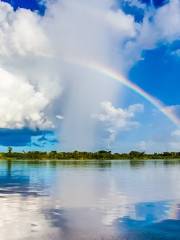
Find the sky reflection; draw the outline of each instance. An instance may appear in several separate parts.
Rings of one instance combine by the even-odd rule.
[[[180,187],[178,183],[180,182],[180,169],[178,164],[164,165],[163,162],[156,163],[150,162],[133,166],[129,163],[125,162],[112,162],[104,167],[97,165],[89,164],[76,166],[57,163],[53,164],[46,162],[39,164],[34,164],[26,162],[1,162],[0,167],[0,203],[1,207],[0,228],[0,239],[7,240],[32,240],[40,239],[66,240],[114,239],[145,240],[168,239],[180,239]]]

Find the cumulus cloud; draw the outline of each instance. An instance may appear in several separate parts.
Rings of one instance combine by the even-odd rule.
[[[123,53],[125,57],[129,63],[128,67],[132,65],[136,61],[140,58],[143,51],[144,50],[156,48],[160,44],[168,44],[180,38],[180,30],[179,26],[180,22],[180,0],[173,0],[168,2],[168,3],[157,9],[151,8],[147,8],[144,13],[144,17],[142,23],[139,23],[138,30],[136,36],[132,41],[128,41],[124,49]],[[131,57],[129,61],[130,55]]]
[[[108,140],[110,144],[114,141],[116,137],[119,132],[131,130],[138,127],[139,126],[139,122],[135,120],[136,114],[143,111],[144,107],[142,104],[134,104],[125,109],[121,108],[115,108],[112,104],[111,102],[102,102],[101,105],[102,112],[93,116],[99,121],[104,124],[106,129],[109,134],[109,138]]]
[[[91,62],[98,62],[107,65],[117,65],[120,61],[117,47],[123,45],[124,41],[135,36],[136,32],[136,26],[132,16],[128,16],[120,10],[114,11],[112,8],[114,1],[84,1],[80,0],[76,1],[69,0],[67,1],[57,2],[47,11],[45,24],[46,29],[50,29],[50,34],[52,38],[54,48],[52,54],[57,58],[60,56],[66,60],[67,59],[76,62],[76,59],[85,64]],[[64,121],[62,121],[62,127],[60,135],[62,147],[67,150],[78,149],[92,149],[96,138],[95,123],[90,116],[99,109],[99,103],[106,99],[114,101],[116,97],[117,88],[117,84],[107,78],[95,72],[72,64],[65,69],[66,89],[66,103],[62,106],[63,110]],[[53,15],[54,21],[49,20]]]
[[[71,61],[71,64],[67,63],[67,59],[80,59],[85,62],[94,60],[108,65],[119,63],[117,47],[123,45],[124,41],[136,35],[136,24],[132,16],[124,14],[122,10],[113,10],[113,6],[116,2],[112,0],[92,1],[87,1],[79,0],[75,2],[71,0],[58,1],[46,1],[47,7],[45,15],[41,16],[34,12],[23,9],[13,10],[9,4],[0,2],[0,66],[3,72],[6,73],[6,81],[1,78],[2,86],[4,93],[0,99],[0,105],[4,110],[1,111],[2,118],[0,122],[0,127],[11,128],[32,127],[45,128],[50,128],[54,126],[58,129],[60,124],[62,125],[61,135],[64,140],[64,147],[72,146],[72,148],[82,148],[82,143],[86,149],[90,147],[89,142],[93,143],[94,128],[94,124],[91,120],[90,115],[97,110],[98,105],[104,98],[115,99],[116,84],[101,76],[76,66]],[[66,121],[58,122],[56,116],[65,116]],[[103,87],[100,93],[98,89],[101,84]],[[10,105],[9,110],[5,109],[8,103]],[[74,119],[75,127],[72,123],[72,119]],[[63,90],[63,100],[61,96]]]
[[[155,16],[154,23],[154,24],[158,33],[158,37],[161,41],[161,39],[165,39],[167,41],[171,42],[179,38],[180,36],[180,30],[179,26],[180,22],[180,4],[179,0],[173,0],[169,2],[169,3],[158,10]]]
[[[1,116],[0,125],[1,128],[21,128],[25,127],[36,128],[52,128],[53,124],[46,113],[45,110],[56,95],[60,94],[60,88],[55,80],[55,75],[51,69],[50,63],[45,60],[50,51],[47,37],[41,25],[41,17],[34,13],[28,10],[20,9],[15,12],[9,4],[1,2],[0,5],[0,65],[0,88],[1,92],[0,103],[0,118]]]
[[[35,128],[39,127],[40,128],[49,128],[53,126],[46,117],[43,111],[46,106],[48,102],[46,98],[42,93],[35,90],[33,85],[20,76],[15,76],[4,70],[0,68],[0,90],[1,94],[0,99],[0,128],[21,128],[26,127]]]
[[[14,55],[18,55],[22,56],[27,55],[44,55],[46,52],[47,43],[47,39],[42,30],[40,22],[42,18],[35,13],[28,10],[21,9],[14,11],[12,7],[8,4],[1,2],[0,5],[0,21],[1,25],[0,30],[0,56],[7,57]]]

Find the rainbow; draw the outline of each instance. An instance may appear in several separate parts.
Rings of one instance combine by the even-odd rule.
[[[149,102],[154,106],[178,127],[180,126],[180,120],[175,114],[172,109],[163,104],[162,102],[145,91],[137,85],[128,80],[118,72],[115,70],[106,66],[94,62],[79,60],[71,58],[70,59],[66,59],[67,62],[71,64],[75,64],[89,69],[93,71],[95,71],[100,74],[102,74],[121,83],[122,84],[127,87],[141,96]]]

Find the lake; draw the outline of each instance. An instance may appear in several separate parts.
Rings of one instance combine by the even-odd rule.
[[[0,161],[0,239],[3,240],[118,240],[180,240],[180,163],[172,161],[162,161],[157,161],[98,161],[94,162],[82,161],[76,162],[66,161],[62,162],[54,161]]]

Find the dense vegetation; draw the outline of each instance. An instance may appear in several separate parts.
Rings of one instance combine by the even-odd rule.
[[[132,151],[128,153],[113,153],[110,151],[104,151],[104,150],[96,152],[81,152],[77,151],[71,152],[59,152],[55,151],[47,152],[36,151],[24,152],[13,152],[13,148],[9,147],[7,152],[4,152],[0,154],[1,158],[4,159],[8,158],[9,159],[41,159],[39,160],[48,159],[72,160],[70,159],[79,160],[84,160],[82,159],[89,160],[93,159],[95,160],[108,159],[106,160],[120,159],[124,160],[129,159],[159,159],[180,159],[180,152],[168,152],[158,153],[148,154],[144,152]]]

